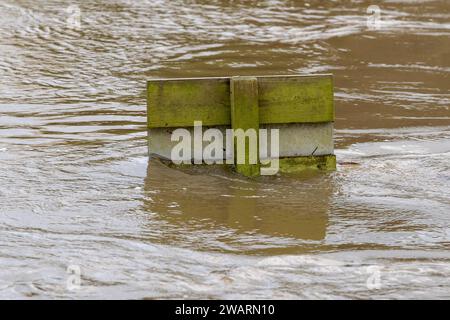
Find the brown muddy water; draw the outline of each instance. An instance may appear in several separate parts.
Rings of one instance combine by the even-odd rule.
[[[278,298],[450,298],[450,1],[441,1],[223,1],[22,1],[0,1],[0,298]],[[233,173],[201,169],[177,171],[147,158],[145,80],[164,77],[331,73],[335,75],[336,122],[335,143],[339,165],[336,172],[244,179]],[[367,8],[372,4],[380,5],[380,21],[368,20]],[[81,272],[81,286],[77,286],[77,269]]]

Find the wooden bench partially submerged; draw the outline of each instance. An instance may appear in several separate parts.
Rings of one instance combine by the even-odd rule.
[[[171,141],[172,132],[177,128],[185,128],[193,132],[194,121],[201,121],[203,126],[217,128],[225,132],[226,128],[239,129],[279,129],[279,172],[294,172],[309,168],[316,168],[326,170],[334,170],[336,166],[333,143],[334,104],[333,99],[333,79],[331,75],[314,75],[310,76],[278,76],[163,79],[147,81],[147,106],[149,137],[149,153],[170,160],[172,148],[178,143]],[[261,153],[259,162],[255,164],[248,163],[235,165],[237,171],[247,176],[260,175],[260,161],[266,160]]]

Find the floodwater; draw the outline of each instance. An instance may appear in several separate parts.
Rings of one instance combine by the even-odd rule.
[[[450,1],[378,1],[380,16],[367,12],[369,1],[121,1],[70,1],[0,0],[0,298],[238,298],[309,298],[450,298]],[[338,167],[335,173],[313,173],[248,180],[232,173],[209,169],[175,170],[147,157],[145,82],[152,78],[315,73],[335,74],[335,142]]]

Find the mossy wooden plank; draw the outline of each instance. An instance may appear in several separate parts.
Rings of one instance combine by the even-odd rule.
[[[331,75],[324,75],[320,76],[276,77],[258,77],[259,93],[260,123],[266,124],[279,123],[304,123],[327,122],[334,121],[333,80]]]
[[[148,128],[166,127],[191,127],[195,121],[202,121],[204,126],[231,125],[230,110],[230,78],[198,78],[150,80],[147,85]],[[315,75],[313,76],[273,76],[257,77],[258,87],[259,120],[261,124],[334,122],[333,80],[331,75]]]
[[[309,156],[295,157],[279,158],[279,173],[284,174],[293,174],[300,173],[306,170],[332,171],[336,170],[336,155],[323,155],[319,156]],[[187,164],[175,164],[171,161],[167,159],[162,157],[158,157],[158,155],[152,155],[154,156],[168,166],[174,168],[191,168],[194,166]],[[202,164],[201,167],[206,168],[222,168],[225,170],[229,170],[230,166],[225,164],[216,164],[210,165]]]
[[[231,118],[231,126],[234,131],[235,161],[236,171],[246,176],[257,176],[260,174],[258,142],[259,124],[258,89],[258,82],[256,77],[232,77],[230,84]],[[245,144],[245,148],[240,148],[239,143]],[[244,150],[245,155],[241,154]],[[241,133],[241,137],[237,136]]]
[[[300,172],[306,170],[313,170],[334,171],[336,168],[336,155],[324,155],[320,156],[307,156],[297,157],[279,158],[279,173],[293,173]]]
[[[193,126],[194,121],[202,121],[204,126],[226,125],[230,125],[230,91],[228,78],[200,78],[196,79],[173,79],[148,81],[147,88],[148,128],[165,127],[174,127]]]

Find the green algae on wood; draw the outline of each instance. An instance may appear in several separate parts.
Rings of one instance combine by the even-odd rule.
[[[279,173],[297,173],[306,170],[315,170],[332,171],[336,170],[336,155],[324,155],[320,156],[311,156],[295,157],[279,158]]]
[[[249,177],[254,176],[258,176],[260,172],[258,143],[259,129],[258,85],[257,77],[232,77],[230,85],[231,119],[231,126],[234,131],[235,165],[237,172]],[[240,144],[244,144],[245,150],[239,150]],[[242,138],[242,142],[238,141]]]
[[[167,133],[160,131],[183,127],[190,132],[196,121],[201,121],[204,127],[218,127],[223,131],[228,128],[234,129],[234,139],[236,139],[236,128],[244,136],[245,146],[244,161],[234,161],[237,172],[247,176],[259,175],[262,168],[267,168],[260,164],[259,151],[252,153],[245,133],[249,129],[253,129],[257,132],[260,127],[281,130],[279,171],[283,173],[293,173],[307,169],[336,170],[336,159],[333,153],[332,135],[334,118],[333,79],[331,75],[294,76],[236,77],[173,79],[150,80],[147,85],[148,132],[155,134],[154,153],[166,156],[170,154],[170,147],[173,142]],[[256,153],[256,161],[250,161],[250,155]],[[242,157],[242,153],[235,150],[235,155]],[[255,138],[259,149],[258,133]]]
[[[230,91],[228,78],[202,78],[200,79],[190,79],[185,81],[179,80],[156,80],[147,82],[147,91],[148,127],[152,128],[161,127],[182,127],[193,126],[195,121],[202,121],[204,126],[226,125],[230,125]]]
[[[316,77],[261,77],[258,82],[259,90],[260,122],[264,124],[277,123],[306,123],[327,122],[334,121],[333,86],[333,81],[332,76],[318,76]]]
[[[321,156],[311,156],[293,157],[279,158],[279,173],[286,174],[292,174],[301,173],[305,171],[332,171],[336,170],[336,155],[325,155]],[[157,159],[166,165],[172,168],[177,168],[182,169],[186,168],[191,168],[194,166],[187,164],[175,164],[171,161],[167,159],[156,156]],[[215,170],[219,168],[228,171],[231,166],[224,164],[217,164],[209,165],[203,164],[199,167],[207,168],[211,168],[211,170]]]
[[[231,125],[230,110],[230,77],[218,78],[161,79],[148,81],[147,90],[148,128],[167,127],[188,127],[193,126],[194,121],[202,121],[204,126]],[[259,95],[258,99],[260,118],[260,124],[299,123],[306,123],[329,122],[334,121],[333,88],[333,80],[331,75],[315,75],[311,76],[275,76],[257,77]]]

